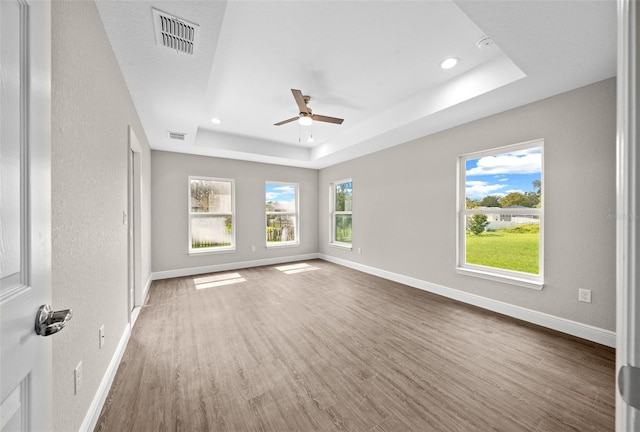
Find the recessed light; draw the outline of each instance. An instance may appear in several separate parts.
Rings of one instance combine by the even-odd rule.
[[[450,69],[456,66],[459,60],[458,58],[452,57],[453,58],[448,58],[442,61],[440,65],[442,69]]]
[[[211,121],[214,124],[221,124],[221,120],[217,118],[212,118]]]

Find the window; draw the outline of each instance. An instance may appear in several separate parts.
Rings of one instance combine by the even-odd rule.
[[[460,162],[458,229],[458,272],[505,282],[536,289],[543,289],[543,204],[542,194],[543,186],[543,141],[530,142],[462,156]]]
[[[266,241],[267,247],[294,245],[299,245],[298,222],[298,185],[289,183],[267,182],[265,190],[266,218]]]
[[[331,243],[336,245],[350,248],[352,243],[352,212],[353,190],[352,179],[336,182],[331,184],[331,219],[331,235],[330,239]]]
[[[235,250],[234,181],[229,179],[198,177],[189,177],[189,253],[196,253]]]

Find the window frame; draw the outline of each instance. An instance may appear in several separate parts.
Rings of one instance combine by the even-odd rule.
[[[456,273],[509,284],[541,291],[544,286],[544,212],[545,208],[544,151],[544,139],[537,139],[529,141],[461,155],[458,159],[457,171],[458,175],[456,243]],[[540,208],[510,208],[490,207],[491,210],[466,208],[466,161],[474,159],[519,151],[539,147],[541,151],[541,159],[540,178],[542,194]],[[538,257],[539,271],[537,275],[524,272],[474,264],[466,263],[466,216],[475,214],[479,214],[507,216],[522,214],[539,216],[539,246]]]
[[[267,249],[287,247],[298,247],[300,244],[300,217],[299,204],[300,188],[298,183],[274,181],[265,181],[265,195],[266,193],[266,188],[268,184],[273,184],[289,186],[295,186],[295,213],[287,212],[267,212],[265,208],[265,244]],[[268,215],[280,215],[295,216],[296,223],[295,224],[295,241],[291,241],[274,243],[269,243],[267,231],[268,225]],[[266,203],[266,194],[265,196],[265,205]]]
[[[188,255],[195,255],[223,253],[235,252],[236,248],[236,221],[235,198],[235,180],[227,178],[200,176],[189,175],[187,185],[188,192],[187,196],[188,202]],[[191,223],[193,216],[203,215],[204,214],[215,216],[231,216],[232,220],[231,228],[232,230],[232,240],[231,245],[227,246],[200,248],[194,249],[192,246],[192,240]],[[192,212],[191,199],[191,184],[192,180],[201,180],[208,181],[227,182],[231,184],[231,213],[226,212],[204,213]]]
[[[350,215],[353,223],[353,178],[341,179],[343,180],[332,181],[330,184],[330,192],[329,196],[330,202],[330,223],[329,244],[338,247],[350,250],[352,250],[353,238],[351,243],[337,241],[335,238],[336,220],[336,215]],[[336,186],[345,183],[351,183],[352,195],[351,193],[352,202],[350,211],[336,211],[335,207],[336,191]]]

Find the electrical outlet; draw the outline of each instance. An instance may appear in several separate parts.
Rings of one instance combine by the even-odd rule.
[[[74,370],[74,395],[77,395],[82,384],[83,379],[82,362],[83,361],[80,361]]]
[[[251,246],[251,251],[254,252],[256,251],[256,246]]]
[[[362,254],[362,248],[358,248],[357,250],[358,254]]]
[[[591,303],[591,290],[587,289],[579,289],[579,301],[582,302]]]
[[[103,347],[105,338],[104,327],[104,325],[102,325],[99,329],[99,347],[100,349]]]

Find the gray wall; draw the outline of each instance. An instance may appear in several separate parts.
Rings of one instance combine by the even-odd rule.
[[[318,202],[317,198],[318,182],[318,170],[313,170],[209,157],[158,151],[152,151],[151,161],[153,190],[152,195],[152,226],[153,248],[152,256],[153,272],[180,270],[207,266],[295,256],[318,252]],[[188,179],[190,175],[235,179],[236,217],[236,250],[232,252],[188,256]],[[299,183],[300,243],[298,247],[275,248],[267,249],[265,245],[265,181]],[[256,252],[250,251],[255,244]]]
[[[615,221],[607,215],[615,215],[615,80],[611,79],[467,124],[386,150],[321,170],[319,178],[319,248],[321,253],[572,320],[615,331]],[[458,157],[462,154],[538,139],[544,138],[544,189],[545,221],[544,246],[545,288],[539,291],[456,274],[456,171]],[[353,178],[353,252],[329,246],[328,185],[332,180]],[[593,289],[592,304],[578,303],[578,288]]]
[[[74,315],[68,327],[53,338],[53,406],[54,418],[53,431],[73,431],[79,429],[128,323],[127,304],[127,226],[123,225],[122,213],[127,207],[128,125],[133,127],[143,149],[141,157],[143,194],[142,218],[147,227],[143,234],[143,279],[147,280],[150,273],[150,234],[148,221],[150,217],[150,150],[128,91],[108,41],[94,3],[61,1],[52,3],[52,287],[53,307],[58,308],[72,307]],[[74,395],[73,370],[81,360],[83,364],[84,380],[78,394]],[[98,329],[103,323],[105,327],[105,345],[99,350]]]

